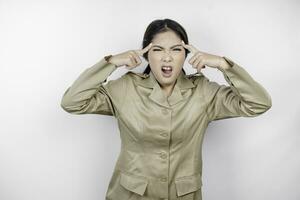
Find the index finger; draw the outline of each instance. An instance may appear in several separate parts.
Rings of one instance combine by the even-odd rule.
[[[139,54],[137,55],[143,56],[143,54],[147,52],[152,46],[152,42],[150,43],[146,46],[146,47],[141,50],[137,50],[135,51]]]
[[[193,53],[199,52],[194,46],[185,44],[183,40],[182,39],[182,43],[183,47],[187,49]]]

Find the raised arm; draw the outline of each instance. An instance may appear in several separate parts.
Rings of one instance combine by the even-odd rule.
[[[118,116],[122,108],[126,93],[127,83],[127,78],[126,74],[115,80],[111,80],[104,84],[111,73],[117,69],[117,68],[125,65],[127,69],[132,69],[138,66],[142,63],[140,57],[150,49],[153,43],[149,43],[145,48],[136,50],[130,50],[112,56],[106,60],[105,57],[91,67],[82,72],[72,85],[67,89],[63,95],[61,102],[61,107],[67,112],[73,114],[98,114]]]
[[[70,87],[64,92],[61,102],[61,107],[67,112],[73,114],[95,114],[110,115],[117,116],[118,108],[120,108],[122,103],[121,99],[124,97],[126,89],[125,80],[125,76],[120,77],[119,79],[113,80],[108,81],[107,84],[104,84],[109,76],[117,69],[117,65],[107,62],[104,57],[101,60],[92,66],[83,71]]]
[[[203,83],[205,87],[207,100],[207,113],[210,120],[217,120],[227,118],[237,117],[241,116],[246,117],[253,117],[261,114],[265,112],[272,107],[272,101],[270,96],[266,90],[258,82],[254,80],[246,70],[237,64],[227,57],[223,57],[231,67],[227,68],[218,68],[223,74],[226,81],[228,82],[229,86],[221,85],[215,82],[209,81],[206,77]]]

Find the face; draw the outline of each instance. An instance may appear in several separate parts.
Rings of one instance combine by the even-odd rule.
[[[152,72],[156,78],[156,79],[162,87],[172,86],[175,82],[181,71],[185,60],[185,52],[184,48],[181,43],[181,38],[174,33],[176,32],[170,31],[165,32],[156,34],[152,41],[152,46],[148,53],[148,61]]]

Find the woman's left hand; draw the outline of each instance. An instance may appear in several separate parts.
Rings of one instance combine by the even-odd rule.
[[[205,68],[205,65],[214,68],[219,68],[228,69],[230,66],[223,57],[215,55],[202,52],[197,49],[192,45],[186,45],[183,40],[182,43],[183,47],[190,51],[193,55],[190,59],[189,62],[192,66],[192,67],[197,69],[198,72],[200,72],[202,68]]]

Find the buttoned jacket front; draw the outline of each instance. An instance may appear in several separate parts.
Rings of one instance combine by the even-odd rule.
[[[106,62],[104,58],[91,67],[85,70],[65,92],[61,101],[61,105],[64,110],[73,114],[95,114],[110,115],[116,117],[120,131],[121,149],[117,162],[106,193],[106,200],[132,200],[143,199],[152,200],[167,199],[171,200],[176,199],[201,200],[202,172],[202,144],[206,128],[211,121],[236,117],[254,117],[267,111],[271,106],[271,97],[263,87],[257,82],[240,66],[228,58],[224,57],[231,67],[227,69],[218,68],[223,74],[229,86],[219,84],[209,80],[202,72],[186,75],[181,71],[170,97],[166,97],[152,72],[145,74],[129,71],[116,80],[106,81],[110,74],[118,68],[114,65]]]

